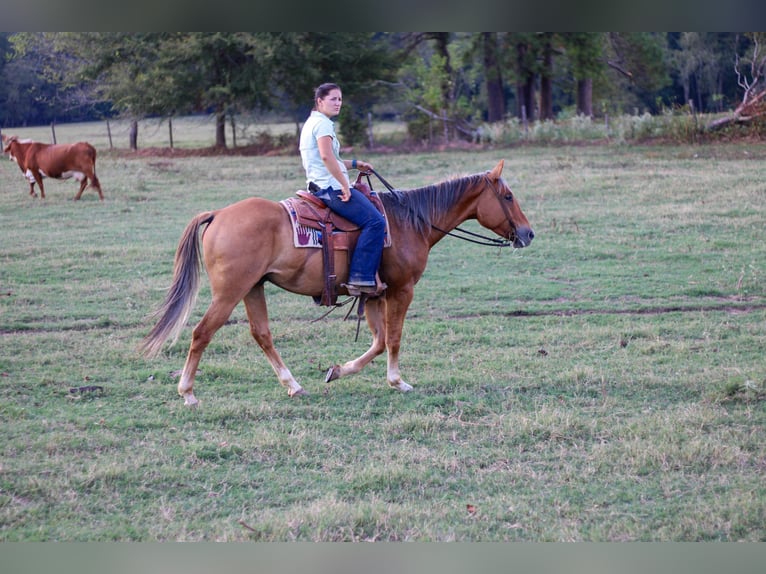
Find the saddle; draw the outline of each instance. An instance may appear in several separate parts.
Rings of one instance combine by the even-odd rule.
[[[347,265],[361,231],[359,226],[329,209],[322,200],[305,190],[296,191],[297,198],[291,198],[282,202],[290,215],[293,225],[320,231],[324,274],[323,291],[321,297],[314,300],[321,306],[335,306],[337,302],[337,287],[336,258],[337,252],[345,252],[345,264]],[[362,192],[381,213],[386,218],[385,211],[382,202],[376,193],[366,184],[361,181],[361,172],[353,187]],[[384,247],[390,246],[390,238],[388,232],[388,223],[386,219],[386,230]],[[376,277],[379,289],[377,295],[385,289],[385,285]]]

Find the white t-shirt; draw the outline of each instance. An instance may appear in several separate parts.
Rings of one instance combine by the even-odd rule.
[[[339,155],[340,144],[336,135],[333,122],[321,112],[314,110],[304,124],[301,132],[299,148],[304,168],[306,172],[307,184],[312,181],[322,189],[332,186],[335,189],[342,189],[342,185],[328,171],[320,155],[317,141],[319,137],[328,136],[332,137],[332,150],[341,170],[348,180],[348,172]]]

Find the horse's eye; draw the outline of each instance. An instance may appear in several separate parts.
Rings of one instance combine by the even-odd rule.
[[[512,202],[513,200],[513,196],[510,192],[505,195],[505,200]]]

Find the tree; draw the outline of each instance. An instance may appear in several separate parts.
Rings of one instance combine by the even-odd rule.
[[[171,116],[176,114],[212,110],[216,113],[216,147],[226,147],[225,130],[226,113],[239,105],[249,107],[263,100],[267,91],[268,70],[257,61],[256,55],[261,47],[258,36],[251,33],[31,33],[18,35],[18,46],[35,46],[44,57],[45,65],[41,67],[42,75],[66,89],[70,99],[75,95],[83,102],[107,102],[121,114],[134,120],[148,115]],[[131,147],[135,147],[135,129],[133,131]]]
[[[733,35],[726,33],[694,32],[682,32],[670,38],[671,44],[670,61],[678,76],[678,81],[681,85],[683,95],[681,100],[683,104],[693,101],[698,111],[719,111],[723,105],[725,77],[731,69],[730,64],[732,51],[736,49],[735,44],[736,40]]]
[[[562,34],[564,50],[571,67],[573,78],[576,84],[575,93],[576,110],[578,114],[593,117],[593,91],[594,79],[599,79],[603,77],[605,65],[603,50],[604,34],[600,33],[584,32],[586,33],[566,33]]]
[[[289,111],[296,120],[296,133],[313,106],[313,94],[316,87],[325,82],[336,82],[342,89],[346,102],[339,123],[344,142],[351,145],[363,139],[366,113],[386,94],[386,87],[395,77],[397,66],[396,53],[389,47],[387,36],[365,32],[287,32],[268,34],[265,41],[270,71],[271,102],[278,102],[280,108]]]
[[[409,63],[403,67],[402,76],[404,84],[408,86],[408,97],[419,114],[411,118],[408,124],[410,135],[423,140],[427,128],[429,141],[434,138],[432,126],[434,121],[441,123],[444,142],[448,142],[454,134],[457,117],[455,107],[455,78],[449,46],[451,34],[446,32],[405,33],[404,40],[403,59]]]
[[[556,34],[548,32],[538,33],[538,43],[540,47],[542,56],[542,62],[540,68],[540,120],[550,120],[554,119],[553,108],[554,49],[553,44]]]
[[[227,113],[243,107],[248,109],[268,101],[269,59],[257,57],[268,50],[258,33],[213,33],[197,32],[173,35],[165,44],[164,50],[171,57],[174,69],[183,71],[180,77],[177,71],[172,77],[189,95],[186,106],[198,111],[212,109],[216,117],[216,147],[226,148],[225,125]]]
[[[614,103],[626,105],[635,105],[640,102],[653,111],[657,111],[658,105],[656,94],[670,83],[669,66],[667,54],[667,37],[660,33],[633,33],[611,32],[606,34],[605,51],[606,65],[613,71],[610,96]]]
[[[536,45],[534,41],[534,34],[526,33],[512,33],[516,57],[516,83],[517,105],[517,115],[532,121],[536,119],[535,89],[537,72],[537,58]]]
[[[479,39],[485,82],[485,86],[487,97],[487,121],[491,123],[501,121],[505,119],[506,105],[504,92],[502,71],[498,53],[498,40],[496,32],[484,32],[479,35]]]
[[[78,90],[70,88],[62,81],[71,65],[71,61],[66,58],[57,59],[53,57],[53,35],[36,33],[12,33],[5,38],[3,53],[4,62],[0,92],[0,100],[2,104],[3,123],[28,124],[43,124],[59,119],[74,121],[87,118],[94,110],[92,103],[83,101],[78,95]]]
[[[59,35],[57,52],[78,55],[81,63],[72,81],[79,81],[89,88],[89,92],[94,99],[107,102],[122,115],[130,118],[129,144],[131,149],[137,149],[138,127],[138,118],[148,115],[171,116],[178,112],[186,111],[187,107],[184,101],[185,92],[175,84],[173,74],[167,73],[167,53],[162,49],[171,34],[161,33],[74,33]]]
[[[752,32],[743,35],[743,46],[739,46],[734,58],[734,71],[737,78],[737,82],[743,93],[741,102],[731,114],[711,122],[707,125],[707,130],[716,130],[734,123],[747,123],[766,116],[766,33],[758,32]]]

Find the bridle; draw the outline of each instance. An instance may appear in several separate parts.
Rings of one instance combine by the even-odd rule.
[[[510,239],[503,239],[487,236],[464,229],[458,226],[452,231],[444,230],[430,223],[432,228],[446,235],[476,244],[485,246],[498,247],[512,247],[514,242]],[[497,199],[511,229],[515,229],[508,206],[502,200],[495,184],[491,180],[486,174],[484,176],[492,189],[494,195]],[[384,185],[388,190],[392,192],[396,191],[382,176],[373,169],[370,169],[370,173],[374,174]],[[372,190],[372,186],[367,173],[368,184]]]

